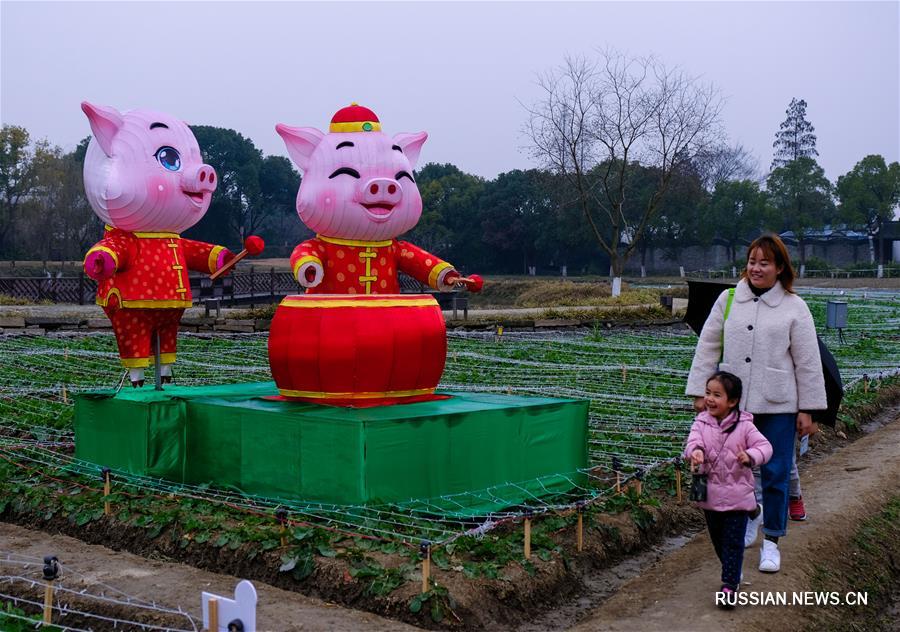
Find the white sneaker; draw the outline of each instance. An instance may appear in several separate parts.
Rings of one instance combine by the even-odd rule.
[[[780,569],[780,553],[778,549],[778,545],[770,540],[764,539],[761,547],[760,558],[759,571],[770,573],[778,572]]]
[[[763,513],[761,505],[760,508],[760,512],[757,518],[748,520],[748,521],[745,533],[744,543],[744,547],[748,548],[753,545],[757,537],[758,529],[763,521]]]

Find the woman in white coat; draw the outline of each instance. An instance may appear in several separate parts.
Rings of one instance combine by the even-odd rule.
[[[777,235],[764,235],[748,246],[746,267],[730,301],[728,290],[722,293],[713,308],[701,332],[688,380],[686,394],[695,397],[694,408],[702,407],[706,381],[717,369],[732,373],[741,378],[744,389],[740,408],[753,414],[757,427],[773,446],[773,457],[761,468],[763,532],[765,539],[761,548],[759,569],[764,572],[777,572],[781,565],[778,538],[786,534],[789,482],[796,432],[802,436],[815,431],[810,412],[827,408],[825,387],[814,322],[806,303],[793,292],[794,273],[786,247]]]

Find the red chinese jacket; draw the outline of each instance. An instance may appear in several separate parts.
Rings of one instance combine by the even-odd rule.
[[[442,289],[441,284],[446,273],[453,269],[450,264],[408,242],[392,240],[378,241],[365,241],[341,239],[319,235],[300,244],[293,251],[290,261],[295,278],[300,267],[309,262],[316,262],[324,268],[324,278],[319,285],[306,289],[309,294],[400,294],[398,270],[435,289]]]
[[[210,273],[215,272],[218,258],[224,247],[182,238],[177,233],[147,232],[130,232],[107,226],[104,237],[88,251],[87,255],[99,250],[111,255],[116,264],[116,272],[112,277],[98,282],[96,303],[105,307],[112,296],[117,294],[120,306],[127,308],[184,308],[192,306],[192,297],[188,275],[188,270]]]

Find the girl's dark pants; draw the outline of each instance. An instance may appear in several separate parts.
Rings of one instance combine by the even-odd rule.
[[[744,549],[744,539],[748,518],[748,511],[727,511],[723,512],[704,510],[709,533],[717,555],[722,565],[721,582],[735,591],[739,588]]]

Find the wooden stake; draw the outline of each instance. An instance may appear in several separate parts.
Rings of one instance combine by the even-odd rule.
[[[583,510],[579,508],[577,516],[577,524],[576,537],[577,551],[580,552],[583,550]]]
[[[281,547],[287,547],[287,512],[285,508],[281,507],[276,509],[275,516],[281,526],[280,531],[280,543]]]
[[[104,514],[107,516],[111,515],[111,508],[110,503],[108,499],[111,491],[110,472],[109,468],[104,468],[103,472],[104,480]]]
[[[64,359],[67,360],[69,356],[68,347],[65,347],[64,350]]]
[[[208,601],[209,625],[209,632],[218,632],[218,600],[215,598],[210,598]]]
[[[625,383],[627,382],[627,367],[623,364],[621,369],[622,371],[622,382]]]
[[[868,393],[869,391],[869,379],[867,374],[863,376],[864,389],[864,393]]]
[[[683,496],[681,474],[681,469],[676,464],[675,471],[676,493],[677,501],[679,504],[683,504]]]
[[[422,593],[427,593],[430,589],[430,545],[423,545],[422,548],[423,553],[422,568]]]
[[[49,624],[52,622],[52,609],[53,587],[53,580],[48,580],[46,586],[44,599],[43,622]]]
[[[524,523],[524,555],[526,560],[530,559],[531,555],[531,519],[526,516]]]
[[[65,385],[66,384],[62,385],[62,397],[64,404],[68,404],[69,403],[67,395],[67,389]]]
[[[620,474],[617,470],[616,473],[616,491],[617,495],[622,493],[621,484],[621,478]]]
[[[635,490],[638,496],[642,495],[642,483],[640,479],[636,480],[634,486],[635,486]]]

